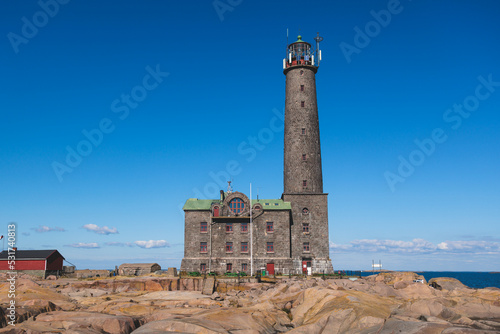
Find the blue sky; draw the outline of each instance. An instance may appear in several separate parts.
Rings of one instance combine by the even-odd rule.
[[[187,197],[210,198],[224,188],[226,177],[232,177],[234,189],[248,194],[251,182],[255,198],[279,198],[282,192],[283,133],[280,129],[284,104],[285,80],[282,69],[288,27],[291,41],[300,33],[310,43],[318,31],[322,37],[323,61],[316,77],[319,109],[325,192],[329,193],[329,218],[331,253],[335,269],[369,269],[373,260],[381,260],[384,268],[403,270],[498,270],[500,266],[500,114],[500,4],[496,1],[309,1],[139,1],[6,1],[0,4],[0,199],[0,221],[6,236],[8,223],[16,222],[18,249],[55,248],[79,268],[111,268],[124,262],[158,262],[162,267],[179,266],[183,255],[184,232],[182,206]],[[80,159],[70,152],[83,152]]]

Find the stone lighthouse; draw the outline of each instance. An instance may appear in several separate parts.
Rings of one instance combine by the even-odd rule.
[[[284,72],[286,79],[285,122],[284,145],[284,187],[283,200],[291,203],[291,214],[292,218],[291,227],[292,246],[291,255],[295,267],[299,266],[315,272],[332,272],[333,268],[329,256],[328,209],[327,194],[323,192],[323,184],[319,125],[315,75],[318,71],[321,54],[319,43],[323,38],[316,36],[316,49],[313,53],[310,43],[305,42],[299,35],[296,42],[289,44],[287,48],[287,57],[283,62]],[[303,251],[307,245],[311,245],[311,252],[307,255]]]
[[[333,268],[329,255],[328,210],[327,194],[323,193],[322,168],[315,78],[321,58],[319,43],[323,39],[317,35],[314,53],[309,43],[302,41],[300,35],[297,41],[287,45],[287,58],[283,60],[283,69],[286,76],[285,126],[284,145],[284,191],[280,199],[257,199],[228,187],[227,191],[220,190],[220,198],[212,199],[189,198],[183,208],[185,215],[185,232],[184,255],[181,265],[181,270],[186,272],[245,273],[252,275],[258,272],[264,275],[287,274],[310,274],[333,273]]]

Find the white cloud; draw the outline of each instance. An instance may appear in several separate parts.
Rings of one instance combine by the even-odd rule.
[[[343,244],[345,245],[340,244],[336,244],[332,242],[330,242],[330,249],[333,250],[348,250],[352,249],[352,245],[350,244]]]
[[[477,241],[471,240],[473,241],[447,241],[446,244],[447,247],[446,250],[451,252],[458,253],[480,253],[493,254],[500,253],[500,242],[488,241]]]
[[[56,231],[57,232],[65,232],[65,229],[60,227],[54,227],[54,228],[46,226],[39,225],[39,227],[37,228],[31,228],[34,230],[39,233],[50,232]]]
[[[437,247],[439,249],[443,250],[447,250],[448,248],[448,244],[446,242],[442,242],[438,244]]]
[[[98,225],[94,224],[87,224],[83,226],[83,228],[89,231],[96,232],[94,233],[107,235],[110,234],[117,234],[118,232],[116,228],[117,227],[110,228],[106,226],[100,227]]]
[[[96,243],[73,243],[75,244],[66,245],[64,245],[68,247],[79,248],[90,248],[88,249],[96,248],[100,248],[98,244]]]
[[[409,253],[416,253],[431,252],[435,250],[436,246],[431,243],[426,241],[422,239],[414,239],[411,241],[389,240],[367,239],[363,239],[359,240],[350,241],[354,251],[366,251],[375,252],[380,251],[384,252]]]
[[[500,242],[479,240],[475,241],[447,241],[441,242],[436,245],[431,242],[421,239],[416,238],[411,241],[391,240],[368,239],[354,240],[346,244],[336,244],[330,241],[330,249],[333,253],[358,252],[372,252],[413,254],[436,253],[455,253],[478,254],[500,254]]]
[[[127,242],[123,243],[125,242],[106,242],[105,244],[108,246],[115,246],[122,247],[126,246],[129,247],[133,247],[134,245],[133,243]]]
[[[147,241],[135,241],[134,244],[136,244],[138,247],[150,249],[148,248],[159,248],[170,247],[170,245],[164,240],[151,240]]]

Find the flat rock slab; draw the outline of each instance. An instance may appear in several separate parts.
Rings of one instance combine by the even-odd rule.
[[[210,298],[210,296],[205,295],[199,292],[185,291],[158,291],[154,292],[148,293],[134,299],[141,300],[190,300],[197,299]]]
[[[214,293],[215,282],[215,278],[211,277],[205,279],[202,292],[205,295],[212,295],[213,291]]]
[[[38,315],[34,320],[29,320],[17,325],[13,328],[6,328],[7,331],[0,330],[1,332],[14,333],[67,333],[71,331],[71,333],[99,333],[122,334],[128,334],[137,328],[132,317],[122,316],[117,316],[93,312],[76,311],[76,312],[55,311]]]

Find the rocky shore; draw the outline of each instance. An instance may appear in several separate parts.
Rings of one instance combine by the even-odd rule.
[[[357,333],[366,334],[413,333],[472,334],[500,332],[500,288],[471,289],[452,278],[433,279],[429,282],[413,282],[424,277],[409,272],[380,274],[358,279],[285,278],[274,283],[260,283],[216,282],[213,293],[207,293],[206,288],[208,281],[201,278],[185,278],[149,277],[102,279],[86,281],[73,279],[36,280],[27,276],[18,276],[16,284],[16,315],[15,326],[9,325],[9,285],[3,276],[0,284],[1,322],[0,333],[121,333],[229,333],[242,334],[265,333],[301,333],[314,334]]]

